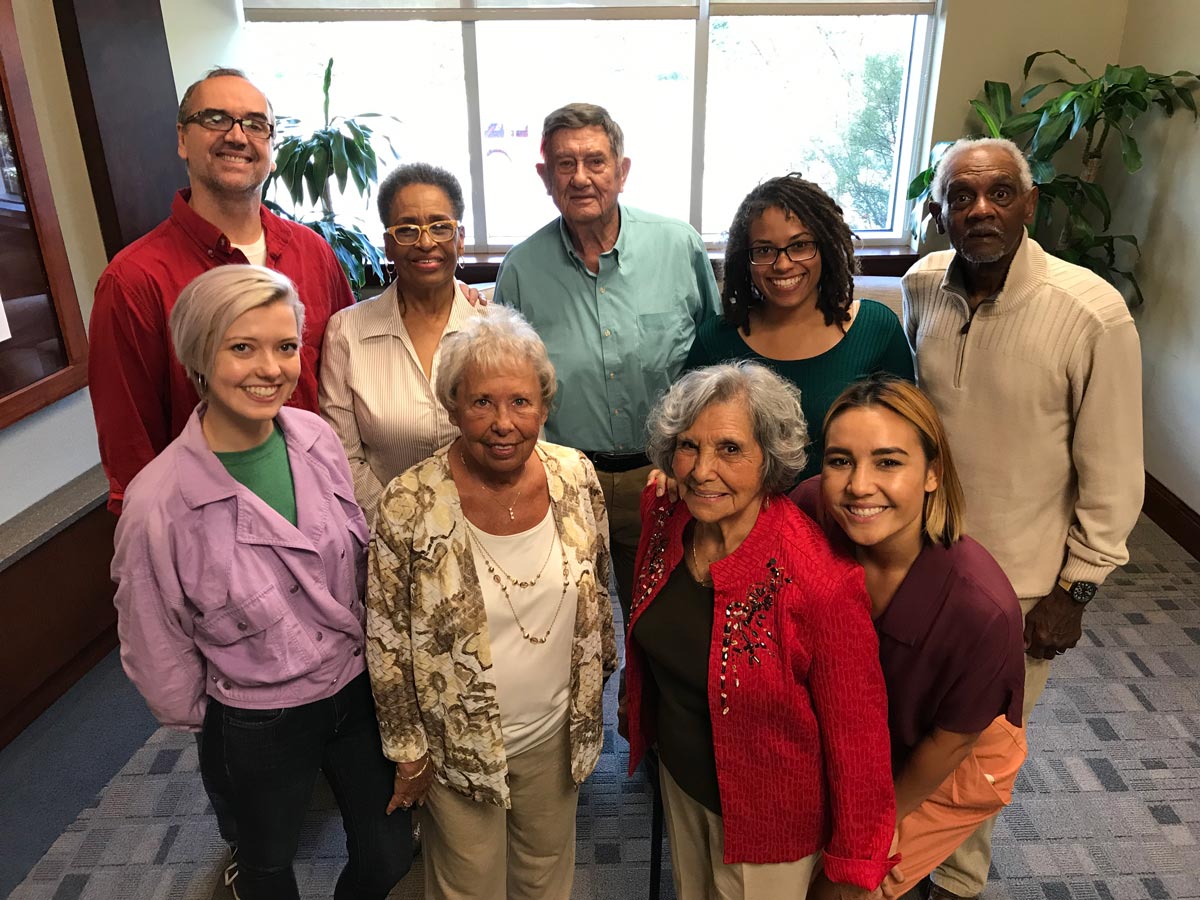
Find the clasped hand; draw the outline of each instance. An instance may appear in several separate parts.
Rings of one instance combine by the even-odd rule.
[[[408,809],[415,805],[423,805],[425,797],[432,783],[433,771],[427,754],[415,762],[397,763],[393,794],[385,813],[389,815],[397,809]]]
[[[1075,602],[1061,586],[1056,585],[1051,592],[1041,599],[1025,616],[1024,641],[1027,655],[1036,659],[1051,659],[1077,645],[1082,633],[1082,618],[1084,606]]]

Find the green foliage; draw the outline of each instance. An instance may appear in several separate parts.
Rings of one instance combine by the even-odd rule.
[[[835,173],[834,196],[841,201],[848,200],[864,225],[876,228],[888,228],[891,209],[891,186],[897,135],[896,131],[904,79],[903,66],[898,54],[873,54],[865,59],[862,77],[863,105],[847,125],[837,146],[823,151],[822,155]]]
[[[368,270],[380,281],[384,279],[382,254],[356,225],[337,222],[332,203],[333,182],[339,194],[344,194],[351,183],[360,196],[366,196],[378,180],[378,154],[375,144],[382,139],[392,158],[399,158],[387,135],[378,135],[363,119],[380,117],[378,113],[363,113],[353,117],[329,116],[333,61],[330,57],[325,69],[323,81],[323,127],[309,134],[287,133],[277,144],[275,159],[276,167],[264,185],[264,199],[269,189],[277,193],[281,184],[294,209],[308,205],[319,208],[322,214],[317,219],[304,219],[287,212],[277,203],[267,203],[270,208],[314,230],[329,242],[354,289],[358,291],[365,285]],[[284,118],[280,122],[295,127],[297,120]]]
[[[985,136],[1013,139],[1025,152],[1041,197],[1031,232],[1049,252],[1090,269],[1117,286],[1128,281],[1138,305],[1144,300],[1132,270],[1120,267],[1117,243],[1125,243],[1140,253],[1136,236],[1105,234],[1111,223],[1111,207],[1104,189],[1094,182],[1107,143],[1113,132],[1120,137],[1122,163],[1130,175],[1142,168],[1142,155],[1130,128],[1135,121],[1155,105],[1170,117],[1179,107],[1198,117],[1195,93],[1200,86],[1195,73],[1183,69],[1170,75],[1151,72],[1141,66],[1123,67],[1107,65],[1103,76],[1093,76],[1075,60],[1058,49],[1033,53],[1025,60],[1024,78],[1041,56],[1058,56],[1087,77],[1076,83],[1062,77],[1027,88],[1014,109],[1010,85],[999,82],[985,81],[982,99],[971,99],[970,105],[983,126]],[[1059,172],[1055,160],[1079,134],[1083,136],[1080,176]],[[908,189],[909,200],[924,200],[928,195],[939,153],[930,166],[913,180]],[[1062,92],[1033,109],[1029,104],[1052,85],[1063,85]]]

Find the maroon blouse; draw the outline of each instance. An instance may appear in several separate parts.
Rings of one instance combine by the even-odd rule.
[[[880,661],[888,693],[893,772],[899,772],[916,745],[936,727],[956,733],[980,732],[1001,714],[1019,728],[1022,723],[1024,675],[1023,621],[1019,603],[1011,584],[991,555],[977,541],[965,536],[949,548],[927,544],[875,625],[880,645]],[[848,554],[853,546],[835,522],[820,512],[819,476],[806,480],[791,493],[791,499],[825,529],[835,547]]]

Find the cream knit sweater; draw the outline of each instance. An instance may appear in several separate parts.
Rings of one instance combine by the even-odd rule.
[[[973,318],[953,267],[954,251],[933,253],[918,261],[903,278],[904,319],[920,386],[929,394],[943,418],[967,503],[967,532],[993,553],[1021,598],[1044,596],[1060,577],[1101,583],[1113,568],[1128,561],[1125,542],[1140,512],[1144,488],[1142,441],[1140,346],[1135,326],[1120,293],[1090,271],[1050,256],[1029,236],[1024,237],[999,295],[979,305]]]

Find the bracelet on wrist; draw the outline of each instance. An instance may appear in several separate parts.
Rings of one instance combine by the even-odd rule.
[[[402,774],[397,768],[397,776],[401,779],[407,781],[414,781],[423,775],[429,766],[429,759],[426,755],[425,761],[421,768],[414,774],[410,776]]]

